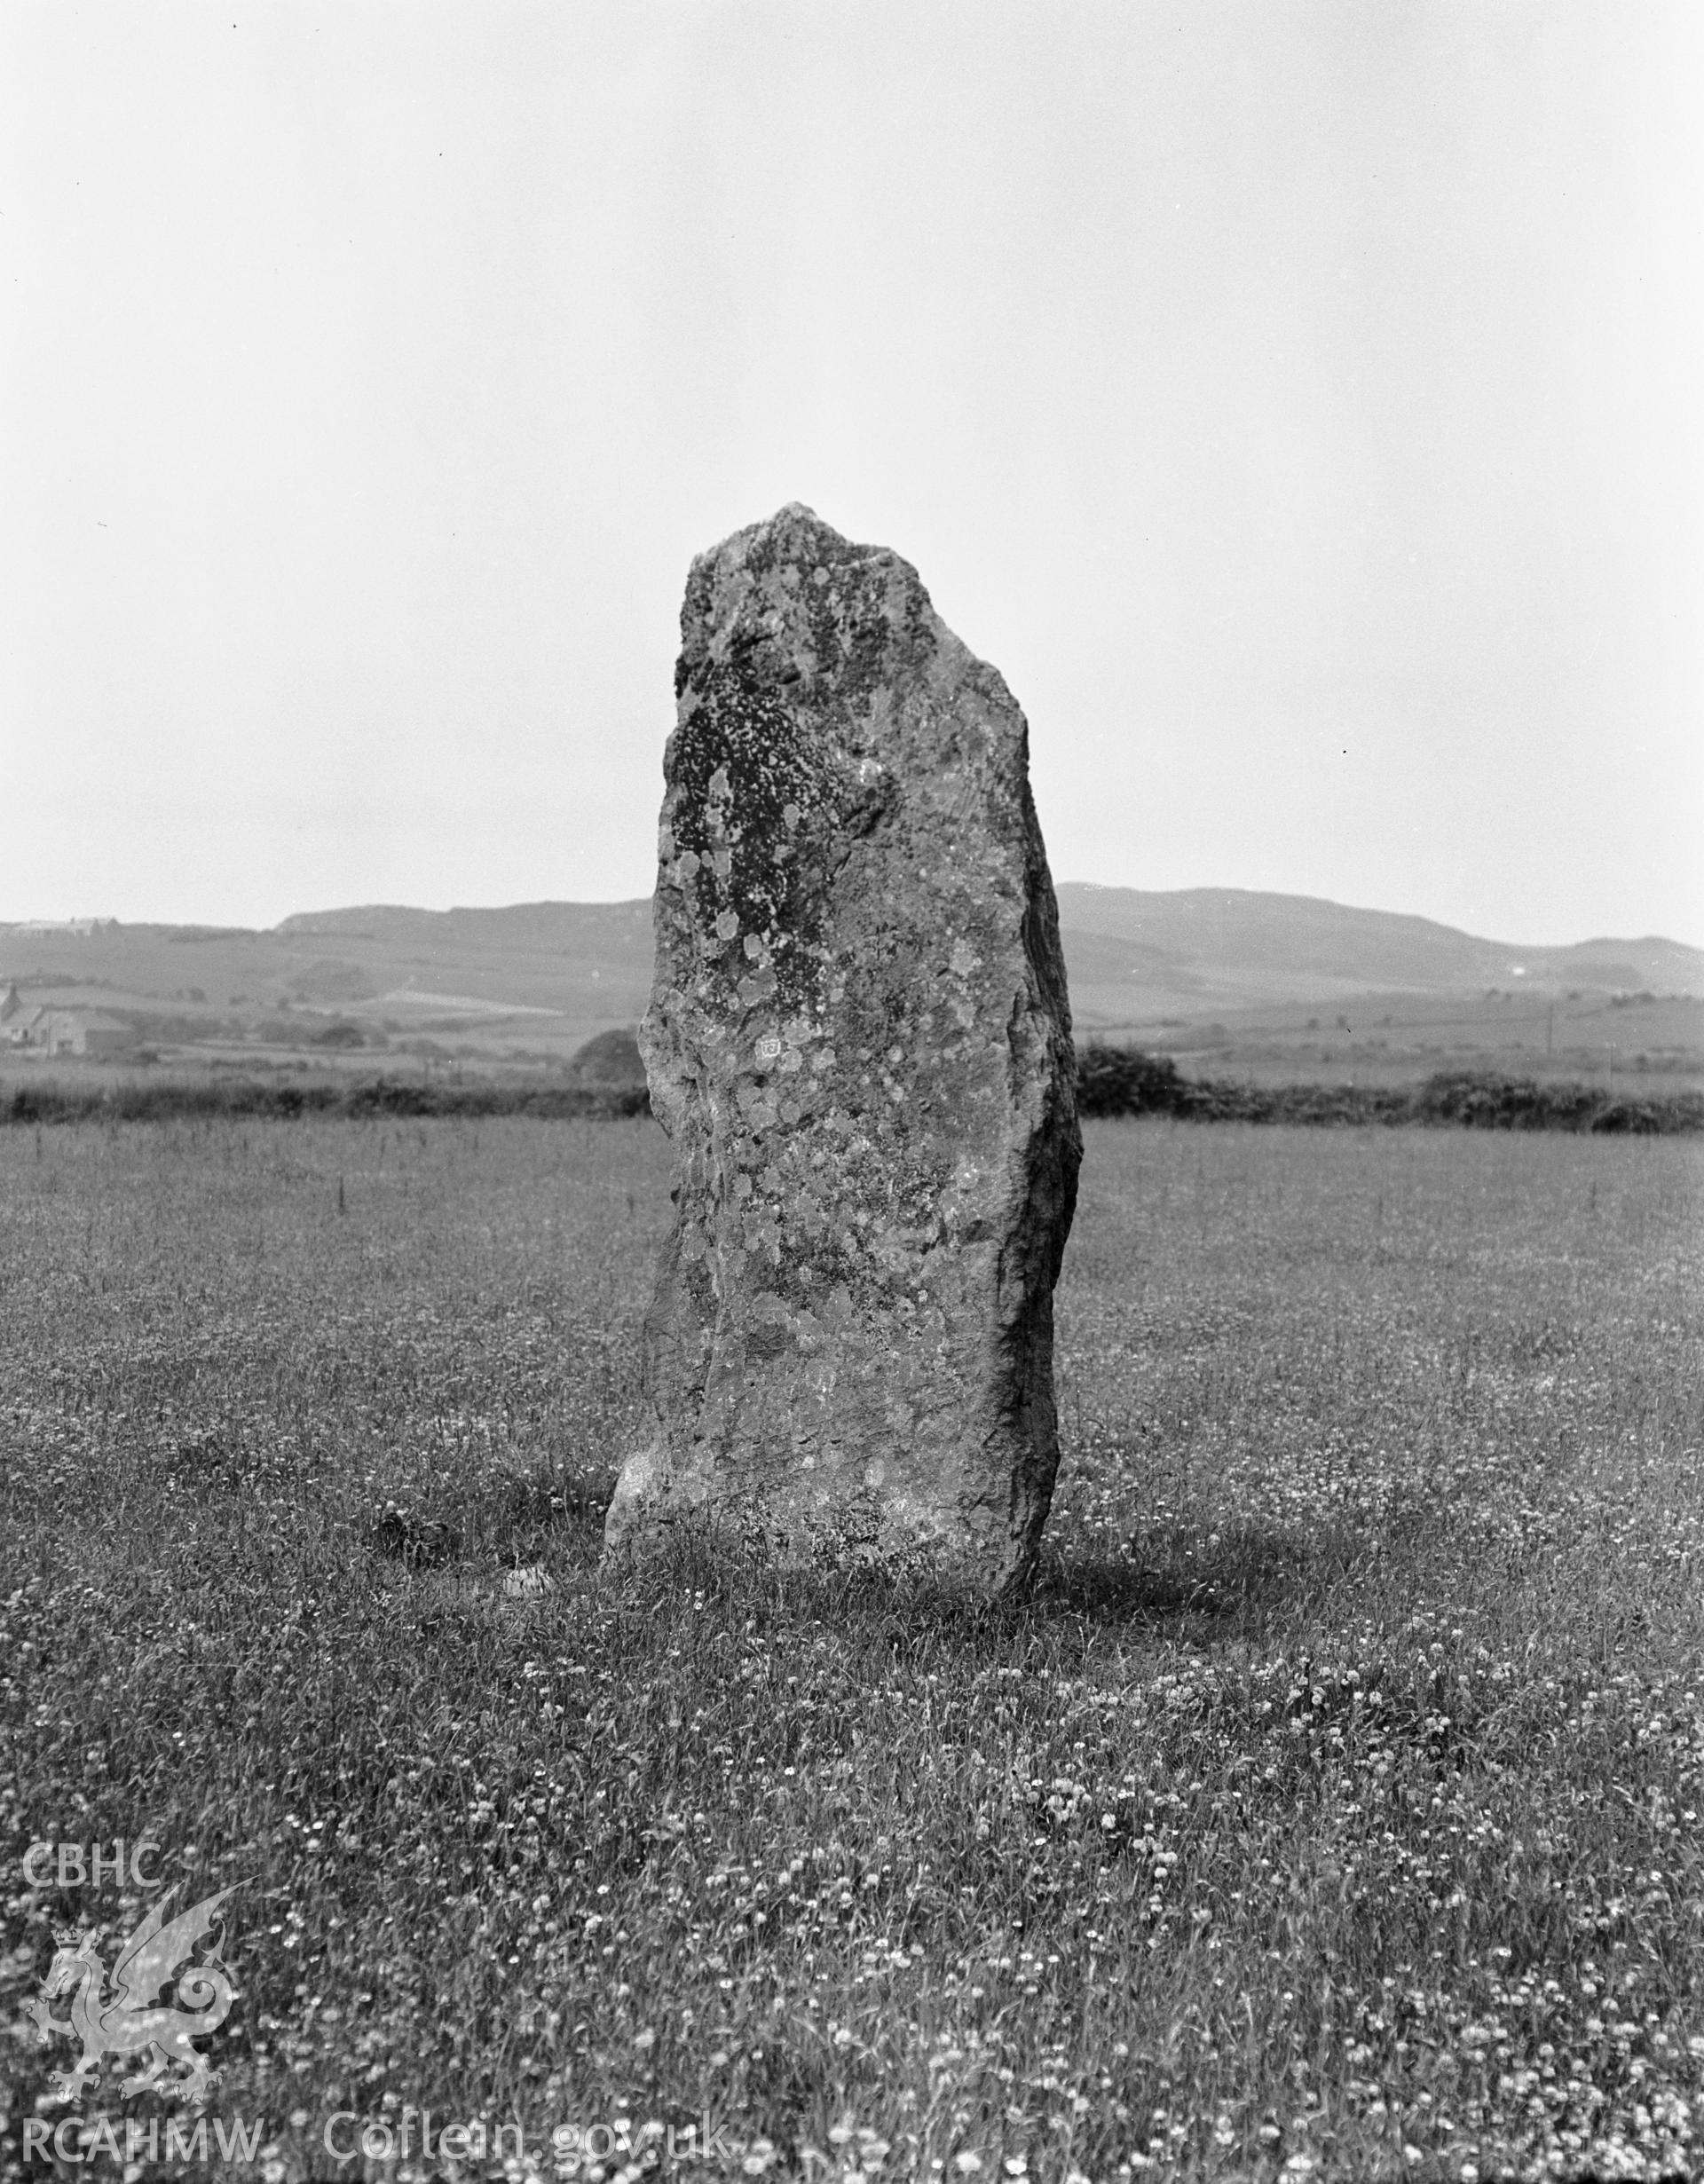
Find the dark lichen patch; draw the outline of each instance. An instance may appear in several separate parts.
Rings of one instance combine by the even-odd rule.
[[[721,967],[745,1008],[765,997],[764,973],[783,999],[797,1002],[811,992],[822,958],[820,905],[856,844],[892,815],[897,784],[870,754],[873,726],[887,712],[887,686],[900,666],[936,642],[927,595],[912,573],[890,556],[850,545],[802,509],[790,510],[695,565],[682,620],[683,646],[676,674],[680,720],[667,756],[664,881],[680,888],[695,926],[697,960]]]
[[[808,714],[779,689],[734,660],[706,662],[689,677],[680,726],[671,742],[665,818],[673,857],[664,874],[682,889],[706,958],[722,966],[733,997],[747,1009],[772,997],[801,1000],[809,980],[809,949],[819,934],[822,868],[840,826],[844,795],[833,759]]]
[[[671,744],[666,818],[674,852],[676,878],[691,891],[702,923],[713,926],[722,911],[735,911],[745,933],[762,933],[782,923],[791,886],[785,865],[798,853],[801,822],[824,805],[824,760],[807,723],[783,694],[744,673],[737,664],[709,662],[690,681],[681,723]]]
[[[703,661],[721,651],[738,654],[774,682],[810,692],[833,739],[856,751],[872,696],[911,668],[937,640],[928,595],[913,568],[886,550],[848,541],[804,508],[793,507],[767,524],[741,533],[693,565],[682,615],[683,649],[676,676],[679,693]]]

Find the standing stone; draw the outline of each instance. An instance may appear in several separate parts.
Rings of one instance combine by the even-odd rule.
[[[914,570],[888,550],[854,545],[796,503],[697,559],[688,580],[660,832],[655,987],[642,1036],[654,1110],[675,1144],[675,1211],[644,1331],[645,1443],[623,1466],[605,1527],[610,1549],[655,1546],[682,1518],[731,1527],[787,1561],[864,1551],[887,1562],[913,1557],[997,1588],[1022,1580],[1033,1564],[1058,1465],[1051,1301],[1074,1206],[1080,1154],[1068,996],[1053,893],[1028,782],[1026,721],[1001,679],[943,627]]]

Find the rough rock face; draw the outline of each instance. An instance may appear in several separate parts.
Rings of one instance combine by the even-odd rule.
[[[914,570],[888,550],[854,545],[797,504],[699,556],[689,575],[660,835],[654,994],[642,1035],[654,1108],[677,1149],[676,1211],[645,1329],[646,1444],[624,1464],[605,1526],[610,1550],[651,1546],[682,1516],[727,1525],[793,1561],[863,1549],[889,1560],[911,1555],[998,1588],[1028,1573],[1049,1505],[1057,1461],[1051,1298],[1075,1204],[1079,1152],[1068,996],[1052,886],[1027,779],[1027,724],[1000,677],[944,628]]]

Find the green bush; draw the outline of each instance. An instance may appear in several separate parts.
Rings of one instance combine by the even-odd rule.
[[[1078,1056],[1078,1109],[1086,1116],[1170,1116],[1186,1120],[1333,1126],[1376,1124],[1651,1135],[1704,1131],[1704,1096],[1694,1092],[1627,1099],[1578,1083],[1543,1084],[1482,1072],[1440,1072],[1417,1086],[1256,1085],[1228,1079],[1184,1077],[1170,1059],[1091,1042]],[[643,1084],[508,1083],[496,1079],[447,1083],[382,1076],[339,1081],[214,1078],[92,1085],[47,1083],[20,1086],[0,1100],[0,1123],[36,1124],[93,1120],[144,1121],[217,1117],[263,1118],[528,1115],[548,1119],[618,1118],[650,1112]]]
[[[1415,1087],[1299,1084],[1260,1086],[1227,1079],[1183,1077],[1171,1060],[1091,1042],[1078,1057],[1078,1108],[1085,1116],[1169,1115],[1190,1120],[1291,1124],[1306,1125],[1424,1124],[1513,1130],[1558,1130],[1607,1134],[1676,1134],[1704,1131],[1704,1096],[1695,1092],[1626,1099],[1576,1082],[1545,1084],[1486,1072],[1442,1072]]]
[[[0,1120],[23,1124],[83,1121],[157,1121],[197,1118],[295,1118],[310,1114],[335,1118],[526,1115],[547,1119],[622,1117],[648,1112],[648,1095],[642,1087],[588,1088],[572,1085],[508,1084],[493,1080],[449,1084],[381,1077],[335,1082],[201,1079],[94,1086],[47,1084],[18,1087],[0,1107]]]

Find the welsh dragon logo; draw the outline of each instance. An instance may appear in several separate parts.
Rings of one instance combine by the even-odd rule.
[[[54,2097],[68,2101],[78,2099],[106,2054],[129,2055],[152,2051],[152,2062],[122,2083],[124,2096],[155,2089],[204,2101],[214,2074],[193,2041],[216,2030],[227,2016],[236,1992],[219,1956],[223,1930],[201,1965],[189,1967],[177,1982],[177,1998],[186,2008],[156,2007],[157,1996],[214,1923],[231,1888],[208,1897],[162,1925],[175,1888],[161,1898],[122,1949],[111,1970],[111,1998],[102,1999],[108,1974],[92,1933],[56,1928],[57,1950],[39,1998],[26,2006],[44,2045],[58,2035],[81,2038],[83,2051],[74,2070],[55,2072]],[[50,2004],[69,1990],[73,1991],[67,2019],[51,2016]],[[185,2075],[166,2078],[174,2062],[184,2066]]]

